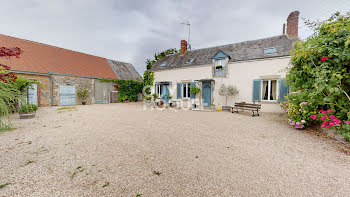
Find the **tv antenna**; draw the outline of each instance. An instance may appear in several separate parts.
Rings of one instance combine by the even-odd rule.
[[[185,25],[188,27],[188,49],[191,50],[190,39],[190,25],[191,25],[189,20],[186,21],[188,22],[186,22],[179,23]]]

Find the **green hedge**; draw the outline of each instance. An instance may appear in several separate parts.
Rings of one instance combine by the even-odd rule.
[[[141,93],[142,93],[143,87],[143,82],[141,81],[132,80],[114,79],[98,79],[102,82],[112,82],[118,85],[118,102],[122,102],[126,100],[132,101],[136,102],[138,98],[138,94]]]

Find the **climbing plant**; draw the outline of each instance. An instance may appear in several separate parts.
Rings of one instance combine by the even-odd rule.
[[[118,102],[122,102],[126,100],[133,101],[137,101],[139,92],[140,93],[142,93],[143,86],[143,82],[141,81],[132,80],[114,79],[100,79],[101,82],[113,82],[118,89]]]

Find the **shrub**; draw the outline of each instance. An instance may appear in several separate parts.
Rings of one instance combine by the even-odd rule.
[[[341,15],[337,12],[329,20],[319,23],[312,23],[315,27],[315,33],[305,41],[297,41],[291,53],[292,56],[291,61],[292,65],[286,77],[288,85],[290,86],[292,93],[287,96],[289,102],[284,105],[288,117],[291,123],[296,123],[302,120],[306,120],[305,126],[312,122],[321,122],[323,120],[311,118],[317,114],[319,110],[326,111],[332,110],[333,115],[343,122],[350,119],[350,97],[348,94],[350,90],[350,15]],[[343,129],[345,133],[350,132],[347,126],[342,126],[336,129]],[[307,102],[307,105],[301,105],[302,102]]]
[[[20,108],[20,112],[26,113],[33,112],[38,110],[38,107],[36,105],[32,104],[22,104]]]
[[[192,94],[196,95],[196,94],[200,93],[200,88],[199,88],[196,86],[192,86],[190,89],[190,94]]]
[[[227,97],[230,96],[235,96],[239,94],[239,92],[237,88],[235,87],[237,86],[233,86],[231,85],[227,86],[224,84],[223,83],[220,87],[219,91],[219,95],[221,96],[225,96],[225,105],[227,105]]]
[[[114,79],[100,79],[101,82],[114,82],[118,87],[118,102],[122,102],[126,100],[133,101],[137,101],[139,92],[140,93],[142,93],[143,86],[143,82],[141,81],[132,80]]]
[[[87,95],[88,97],[89,90],[84,88],[85,89],[82,89],[78,91],[77,90],[77,94],[82,100],[86,99]]]

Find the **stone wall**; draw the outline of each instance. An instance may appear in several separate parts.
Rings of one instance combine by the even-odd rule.
[[[37,81],[41,83],[41,85],[38,85],[37,93],[38,99],[38,106],[50,106],[51,102],[50,85],[50,77],[48,76],[41,75],[23,74],[18,74],[18,76],[28,79]]]
[[[57,75],[52,75],[53,81],[53,105],[60,105],[60,86],[66,86],[70,85],[71,86],[75,86],[76,90],[76,92],[85,88],[89,90],[89,93],[86,99],[87,104],[93,104],[94,102],[94,79],[88,78],[71,76]],[[76,93],[76,104],[81,104],[81,100]]]

